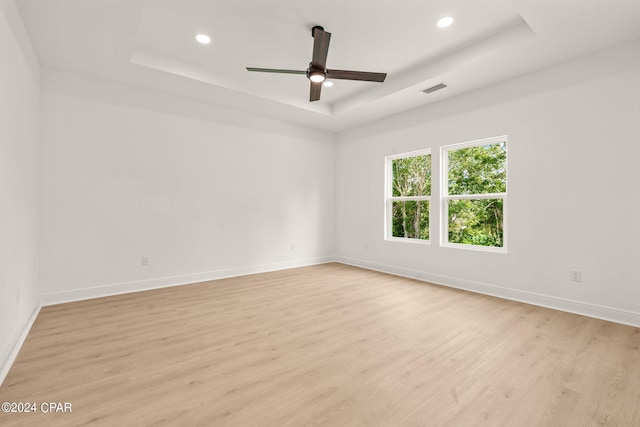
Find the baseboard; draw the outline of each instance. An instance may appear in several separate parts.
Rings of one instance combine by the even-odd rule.
[[[19,352],[32,326],[40,311],[41,307],[40,305],[35,308],[16,339],[15,339],[6,355],[0,365],[0,387],[5,379]]]
[[[583,302],[541,294],[524,291],[442,275],[377,263],[359,259],[337,256],[335,261],[340,263],[399,276],[410,278],[445,286],[493,296],[539,306],[605,320],[636,327],[640,327],[640,313],[634,312]]]
[[[112,284],[96,287],[58,292],[41,295],[41,305],[45,306],[83,300],[156,289],[220,279],[287,269],[327,263],[336,261],[334,256],[320,257],[242,267],[205,272],[183,275]]]

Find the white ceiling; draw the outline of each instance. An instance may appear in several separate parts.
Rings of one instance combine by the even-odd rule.
[[[375,0],[16,0],[37,55],[43,67],[69,71],[124,84],[158,91],[250,113],[335,132],[340,131],[613,46],[640,38],[640,0],[397,0],[393,2]],[[310,28],[320,24],[332,35],[327,62],[327,68],[389,73],[383,84],[337,80],[333,88],[323,88],[320,102],[309,103],[309,83],[305,76],[246,72],[245,66],[305,70],[311,58],[313,42]],[[447,14],[457,19],[452,27],[440,30],[434,23]],[[211,45],[199,45],[193,37],[202,31],[213,38]],[[442,81],[449,86],[428,96],[421,91]]]

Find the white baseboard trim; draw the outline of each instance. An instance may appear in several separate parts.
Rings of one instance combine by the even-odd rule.
[[[640,313],[567,299],[524,291],[442,275],[377,263],[359,259],[337,256],[335,261],[340,263],[409,278],[473,292],[544,307],[637,327],[640,327]]]
[[[191,274],[112,284],[82,289],[71,290],[41,295],[41,305],[46,306],[83,300],[143,291],[220,279],[287,269],[327,263],[336,261],[334,256],[312,258],[234,268]]]
[[[23,345],[26,338],[41,309],[39,304],[33,311],[31,315],[23,327],[20,333],[14,341],[0,364],[0,387],[4,381],[20,350]]]

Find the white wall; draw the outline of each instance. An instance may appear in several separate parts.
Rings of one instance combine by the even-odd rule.
[[[42,124],[43,128],[42,279],[44,302],[48,303],[295,266],[324,261],[334,254],[334,206],[335,148],[333,135],[278,123],[249,124],[251,118],[237,114],[247,125],[243,126],[215,121],[217,110],[212,111],[212,119],[190,117],[150,106],[164,98],[158,95],[108,84],[109,101],[74,94],[81,91],[54,83],[46,83],[42,98]],[[107,84],[87,80],[82,84],[86,92],[105,93],[98,86]],[[188,102],[183,108],[195,110],[201,107]],[[169,105],[179,105],[185,100],[170,99]],[[116,91],[122,92],[123,102],[116,102]],[[148,267],[141,264],[142,256],[150,258]]]
[[[25,34],[13,2],[3,0],[0,4],[0,56],[2,64],[0,68],[0,384],[4,378],[20,345],[21,337],[27,330],[38,306],[38,232],[39,228],[38,205],[38,161],[39,79],[37,62]]]
[[[640,252],[640,199],[637,192],[640,179],[640,43],[635,43],[427,107],[387,119],[383,122],[347,132],[339,136],[337,148],[337,254],[346,262],[474,290],[610,319],[640,325],[640,274],[636,265]],[[434,165],[438,165],[440,146],[506,134],[509,136],[508,255],[439,247],[438,176],[434,181],[432,220],[432,242],[430,246],[383,241],[384,189],[384,159],[386,155],[426,148],[432,148]],[[582,283],[576,284],[569,280],[571,270],[582,270]]]

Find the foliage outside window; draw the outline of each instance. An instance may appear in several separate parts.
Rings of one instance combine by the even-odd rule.
[[[387,157],[386,236],[390,240],[401,240],[412,239],[423,242],[429,240],[429,216],[431,189],[431,157],[430,150],[423,150]]]
[[[442,241],[445,246],[464,245],[477,249],[506,252],[505,235],[505,213],[507,194],[507,137],[501,137],[450,146],[442,147]]]

